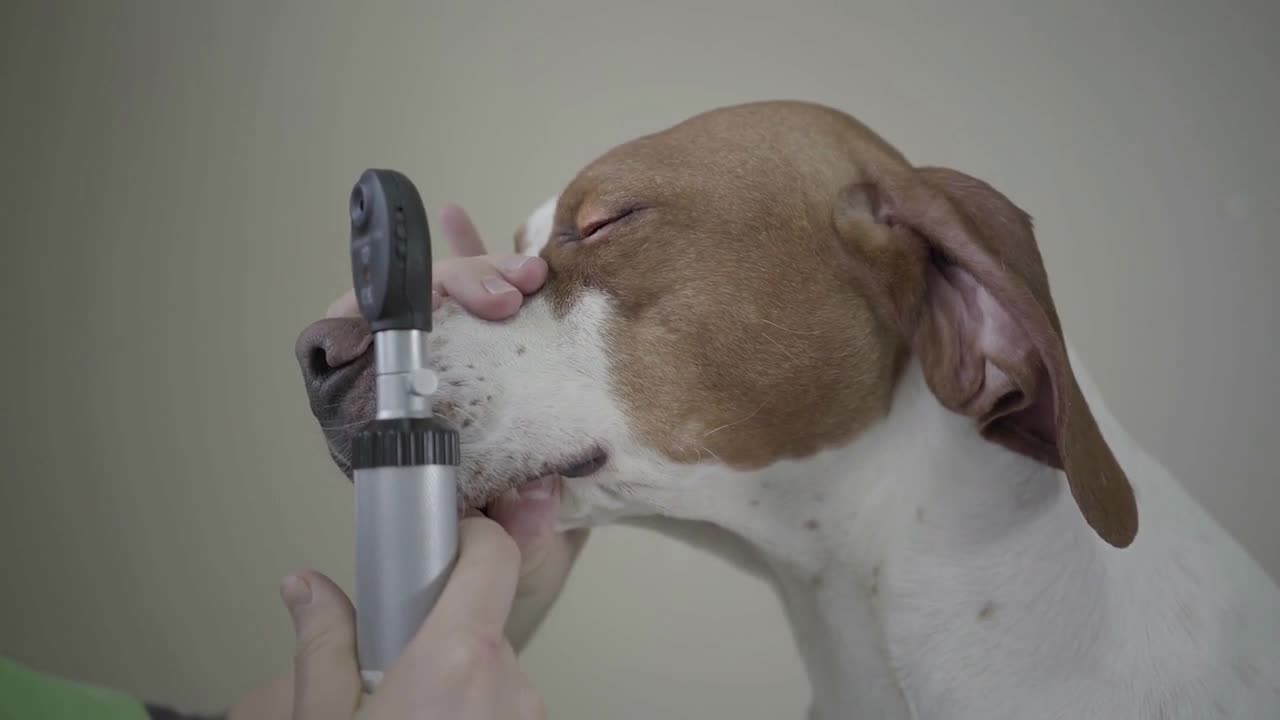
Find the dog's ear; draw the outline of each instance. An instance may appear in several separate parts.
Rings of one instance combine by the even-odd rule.
[[[851,266],[889,322],[899,328],[921,363],[929,387],[946,408],[975,418],[983,437],[1065,472],[1072,494],[1087,523],[1110,545],[1126,548],[1137,534],[1138,516],[1133,490],[1101,433],[1072,372],[1029,216],[985,182],[946,168],[923,168],[889,175],[846,188],[837,206],[836,227],[855,257]]]

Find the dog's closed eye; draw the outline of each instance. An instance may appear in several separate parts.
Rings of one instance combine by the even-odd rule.
[[[639,208],[629,208],[619,212],[615,212],[604,217],[592,220],[585,224],[580,231],[581,237],[586,241],[598,239],[603,236],[607,229],[637,212]]]
[[[608,235],[610,230],[627,220],[633,219],[643,208],[639,206],[627,206],[622,209],[591,213],[573,229],[561,236],[564,242],[590,243],[605,239]]]

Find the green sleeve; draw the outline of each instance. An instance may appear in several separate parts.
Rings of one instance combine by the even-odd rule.
[[[149,714],[144,704],[124,693],[56,678],[30,670],[8,659],[0,657],[0,720],[31,720],[37,718],[51,720],[79,720],[89,718],[96,720],[148,720]]]

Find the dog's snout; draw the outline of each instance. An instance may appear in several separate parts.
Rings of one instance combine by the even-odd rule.
[[[319,321],[306,328],[299,337],[295,346],[295,354],[309,390],[314,394],[328,395],[326,388],[337,378],[349,375],[352,367],[367,362],[367,354],[372,340],[372,336],[366,323],[360,318],[333,318]]]

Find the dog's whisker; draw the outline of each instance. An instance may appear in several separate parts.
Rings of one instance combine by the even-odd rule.
[[[339,409],[344,405],[344,401],[335,401],[335,402],[316,405],[314,407],[315,410],[328,410]]]
[[[373,409],[373,402],[368,403],[360,402],[353,403],[346,400],[340,400],[330,403],[310,406],[314,414],[320,414],[326,412],[347,410],[344,414],[351,416],[356,415],[371,414]]]
[[[816,335],[821,334],[822,331],[818,330],[808,331],[795,330],[788,328],[766,319],[762,319],[762,322],[766,323],[786,332],[799,335]]]
[[[749,420],[759,413],[767,402],[767,400],[765,400],[750,414],[740,419],[720,426],[704,434],[704,438],[711,436],[713,434],[730,427]]]
[[[453,406],[452,410],[460,414],[473,423],[478,424],[477,418],[473,415],[460,406]]]
[[[766,333],[761,333],[764,337],[774,344],[778,349],[788,356],[791,360],[797,364],[801,364],[797,357],[790,352],[779,343]]]
[[[331,425],[327,424],[320,424],[320,429],[324,431],[334,431],[347,429],[362,426],[368,422],[367,420],[360,420],[347,423],[335,424]]]

